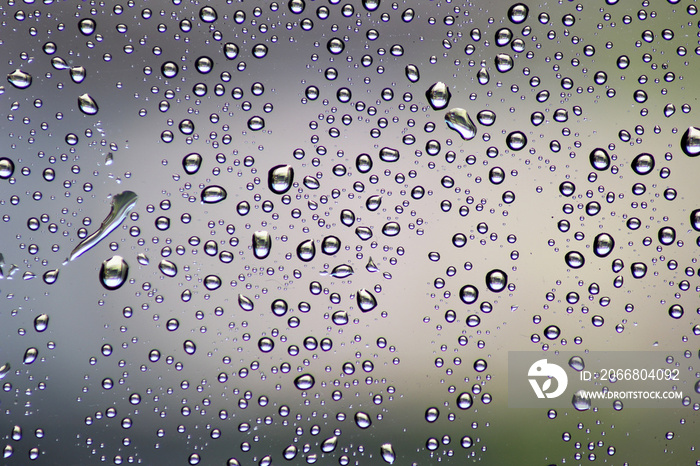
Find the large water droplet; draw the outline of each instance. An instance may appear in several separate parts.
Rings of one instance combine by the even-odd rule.
[[[38,356],[38,349],[34,347],[30,347],[28,348],[27,348],[24,355],[23,362],[24,364],[29,365],[36,361],[36,360]]]
[[[388,464],[393,464],[396,459],[396,454],[392,444],[386,443],[381,445],[380,450],[381,455],[383,460]]]
[[[294,169],[289,165],[279,165],[270,169],[268,173],[268,186],[270,190],[277,194],[285,194],[292,186],[294,175]]]
[[[460,299],[466,304],[473,304],[478,298],[479,293],[477,288],[472,285],[464,285],[460,290]]]
[[[508,11],[508,19],[515,24],[519,24],[523,22],[527,19],[529,10],[528,6],[522,3],[518,3],[511,6]]]
[[[696,209],[691,212],[690,217],[690,223],[692,228],[696,231],[700,231],[700,209]]]
[[[591,152],[589,157],[591,165],[595,169],[600,171],[607,170],[610,165],[610,158],[608,154],[604,149],[600,148],[596,148]]]
[[[449,103],[451,97],[451,93],[448,86],[442,82],[435,82],[426,92],[426,96],[430,105],[434,110],[438,110],[446,108]]]
[[[177,265],[172,262],[168,260],[164,259],[159,263],[159,270],[165,275],[169,277],[175,277],[177,274]]]
[[[94,115],[98,113],[99,109],[97,102],[89,94],[85,93],[78,97],[78,102],[79,108],[81,112],[87,115]]]
[[[377,305],[376,299],[371,292],[363,288],[358,291],[356,297],[357,302],[358,306],[363,312],[367,312],[373,310]]]
[[[400,152],[396,149],[391,148],[387,147],[383,147],[385,148],[380,149],[379,156],[380,159],[385,162],[394,162],[398,161],[400,157]]]
[[[700,128],[692,126],[690,126],[684,133],[681,138],[681,147],[683,151],[687,156],[694,157],[700,155]]]
[[[116,255],[104,261],[103,262],[99,274],[100,281],[105,288],[109,290],[115,290],[121,287],[127,280],[129,267],[125,260],[120,256]]]
[[[338,237],[330,235],[326,237],[322,240],[321,247],[322,252],[327,255],[333,255],[337,253],[340,249],[341,245],[341,241]]]
[[[579,411],[585,411],[591,408],[591,400],[584,397],[584,392],[581,390],[575,393],[572,398],[572,404],[575,409]]]
[[[654,157],[650,154],[646,153],[642,153],[635,157],[632,162],[631,166],[634,172],[640,175],[645,175],[649,173],[654,169],[655,165],[655,161]]]
[[[574,269],[580,268],[585,264],[585,260],[584,256],[580,253],[576,251],[570,251],[565,256],[565,260],[568,266]]]
[[[507,274],[503,271],[498,269],[494,269],[486,274],[486,284],[489,290],[495,292],[499,292],[505,289],[506,285],[507,287],[508,279]]]
[[[186,155],[183,159],[182,164],[185,171],[188,175],[192,175],[196,173],[200,168],[203,160],[202,156],[198,153],[193,153]]]
[[[25,89],[29,87],[32,83],[32,76],[29,74],[19,69],[17,69],[11,73],[7,75],[7,81],[11,84],[16,88],[21,89]]]
[[[59,269],[55,269],[47,271],[43,274],[43,280],[46,284],[51,285],[55,283],[58,278],[59,274]]]
[[[37,332],[42,332],[46,330],[48,326],[49,320],[49,316],[46,314],[40,314],[35,318],[34,323],[34,327]]]
[[[486,67],[482,66],[477,73],[477,79],[478,81],[481,85],[485,85],[489,83],[490,79],[490,75]]]
[[[94,33],[96,28],[96,23],[93,19],[89,18],[85,18],[80,20],[78,24],[80,32],[84,35],[88,36]]]
[[[253,235],[252,240],[252,244],[254,255],[258,259],[263,259],[267,257],[270,253],[271,249],[271,238],[270,234],[266,231],[256,231]]]
[[[342,264],[335,267],[331,272],[331,276],[342,279],[348,277],[354,273],[352,266],[346,264]]]
[[[227,191],[223,187],[216,185],[212,185],[204,188],[201,193],[201,202],[208,204],[212,204],[220,202],[226,199],[227,195]]]
[[[238,303],[242,310],[247,311],[251,311],[254,309],[254,305],[253,301],[249,298],[239,293],[238,298]],[[273,306],[273,310],[274,312],[274,308]],[[285,311],[286,313],[286,308]]]
[[[8,179],[13,175],[15,166],[14,167],[14,162],[10,159],[6,157],[2,157],[0,160],[0,179]]]
[[[298,245],[296,252],[299,259],[305,262],[311,261],[314,258],[316,251],[315,245],[313,240],[309,239],[304,241]]]
[[[610,235],[606,233],[599,233],[595,238],[593,244],[593,251],[596,256],[601,257],[606,257],[611,253],[614,248],[615,244],[614,238]]]
[[[414,83],[420,80],[420,73],[418,68],[416,65],[410,64],[408,65],[407,65],[405,69],[405,73],[409,81]]]
[[[519,131],[515,131],[508,134],[506,138],[506,142],[508,146],[511,150],[518,151],[523,149],[526,145],[527,141],[527,137],[523,132]]]
[[[459,134],[465,140],[471,140],[477,135],[477,129],[466,110],[461,108],[454,108],[445,113],[445,121],[448,126]]]
[[[471,394],[468,392],[462,392],[457,398],[457,405],[459,409],[465,410],[471,407],[473,403],[473,399]]]
[[[355,413],[354,418],[355,422],[358,427],[362,429],[366,429],[370,427],[371,425],[371,419],[370,417],[367,413],[359,411]]]
[[[98,230],[80,242],[73,250],[70,254],[68,260],[73,261],[84,253],[89,250],[107,236],[121,224],[129,213],[134,207],[139,197],[133,191],[125,191],[114,196],[111,202],[110,212],[103,221]]]
[[[579,356],[572,356],[569,360],[568,364],[572,368],[577,371],[580,372],[584,370],[585,366],[584,360]]]
[[[661,228],[658,233],[658,238],[660,242],[664,245],[672,245],[675,240],[676,236],[676,232],[674,228],[667,226]]]
[[[496,55],[495,60],[495,65],[498,71],[502,73],[506,73],[512,69],[514,65],[514,61],[512,57],[508,54],[504,53],[500,53]]]
[[[294,380],[294,385],[300,390],[307,390],[311,389],[314,385],[315,381],[314,377],[310,374],[303,374],[299,376]]]

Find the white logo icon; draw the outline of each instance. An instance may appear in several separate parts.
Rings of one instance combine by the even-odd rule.
[[[536,379],[530,378],[528,379],[538,398],[555,398],[561,395],[566,389],[568,382],[568,378],[565,371],[559,365],[547,363],[547,359],[542,359],[535,362],[530,368],[528,372],[528,377],[548,377],[541,386]],[[547,392],[551,386],[552,378],[556,379],[557,383],[556,389],[552,392]]]

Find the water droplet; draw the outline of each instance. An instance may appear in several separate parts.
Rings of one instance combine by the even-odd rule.
[[[85,67],[81,66],[71,66],[69,72],[72,81],[79,84],[79,83],[83,82],[86,76],[86,71]]]
[[[508,146],[511,150],[518,151],[523,149],[526,145],[527,141],[527,137],[523,132],[519,131],[515,131],[508,134],[506,138],[506,142]]]
[[[43,332],[47,329],[49,321],[49,316],[46,314],[40,314],[35,318],[34,323],[34,327],[37,332]]]
[[[29,365],[35,362],[38,356],[38,349],[34,347],[30,347],[26,349],[23,359],[23,363],[27,365]]]
[[[58,278],[59,274],[59,269],[55,269],[47,271],[43,274],[43,279],[46,284],[51,285],[55,283]]]
[[[125,283],[128,276],[129,267],[125,260],[120,256],[116,255],[104,261],[103,262],[99,274],[100,283],[108,290],[115,290],[120,288]]]
[[[73,250],[70,254],[68,260],[73,261],[92,248],[107,236],[121,224],[136,204],[138,197],[133,191],[125,191],[116,195],[112,198],[110,211],[101,224],[98,230],[80,242]]]
[[[574,269],[580,268],[585,264],[585,260],[584,256],[580,253],[576,251],[570,251],[565,256],[565,260],[568,266]]]
[[[495,65],[498,71],[502,73],[506,73],[512,69],[514,65],[514,61],[512,57],[508,54],[504,53],[500,53],[496,55],[495,60]]]
[[[471,119],[466,110],[459,108],[454,108],[445,113],[445,121],[448,126],[459,134],[465,140],[471,140],[476,136],[477,132],[476,126]]]
[[[335,236],[330,235],[326,237],[322,240],[321,247],[323,253],[327,255],[333,255],[337,253],[340,249],[341,243],[340,239]]]
[[[298,245],[296,252],[299,259],[305,262],[311,261],[315,256],[316,251],[314,241],[310,239],[304,241]]]
[[[596,236],[593,243],[593,251],[596,256],[601,257],[606,257],[611,253],[614,248],[615,244],[614,238],[610,235],[606,233],[601,233]]]
[[[528,16],[529,9],[527,5],[520,3],[518,3],[511,6],[508,11],[508,16],[509,20],[515,24],[519,24],[524,22]]]
[[[352,266],[345,264],[335,266],[331,272],[331,276],[342,279],[352,275],[354,272]]]
[[[9,372],[11,370],[11,366],[9,362],[6,363],[0,366],[0,380],[4,378]]]
[[[268,186],[271,191],[277,194],[285,194],[292,186],[294,175],[294,169],[289,165],[277,165],[269,170],[268,175]]]
[[[690,217],[690,223],[692,228],[696,231],[700,231],[700,209],[696,209],[691,212]]]
[[[238,298],[238,303],[242,310],[247,311],[251,311],[254,309],[254,305],[253,301],[249,298],[239,293]],[[273,305],[273,311],[275,310],[274,307],[274,302]],[[286,307],[285,308],[285,313],[286,311]],[[286,306],[286,302],[285,305]]]
[[[575,409],[579,411],[585,411],[591,408],[591,400],[584,397],[584,393],[581,389],[573,395],[572,400],[572,404]]]
[[[78,102],[79,108],[81,112],[87,115],[94,115],[98,113],[99,109],[97,102],[89,94],[85,93],[78,97]]]
[[[25,89],[29,87],[32,83],[32,76],[29,74],[19,69],[17,69],[11,73],[7,75],[7,81],[11,84],[16,88],[21,89]]]
[[[687,156],[694,157],[700,155],[700,128],[692,126],[690,126],[684,133],[681,138],[681,147],[683,151]]]
[[[477,288],[472,285],[464,285],[460,290],[460,299],[466,304],[473,304],[478,298],[479,293]]]
[[[660,242],[664,245],[672,245],[676,238],[676,232],[674,228],[666,226],[668,227],[663,227],[659,230],[658,234],[658,238]]]
[[[84,35],[88,36],[94,33],[96,28],[96,23],[93,19],[89,18],[85,18],[80,20],[78,24],[80,32]]]
[[[490,75],[488,71],[485,66],[482,66],[477,73],[477,79],[479,83],[479,84],[484,85],[488,84],[490,80]]]
[[[211,23],[217,20],[218,14],[214,8],[207,6],[200,8],[199,16],[202,21],[206,23]]]
[[[405,71],[406,76],[410,82],[414,83],[420,80],[420,75],[419,70],[417,66],[412,64],[410,64],[406,66]]]
[[[188,175],[192,175],[196,173],[200,168],[203,160],[202,156],[198,153],[193,153],[186,155],[183,159],[182,164],[185,171]]]
[[[313,376],[309,374],[303,374],[299,376],[294,380],[294,384],[298,390],[308,390],[312,388],[315,384],[315,380]]]
[[[267,257],[270,253],[271,249],[271,238],[270,234],[266,231],[256,231],[253,235],[252,240],[252,244],[254,255],[258,259],[263,259]]]
[[[216,185],[212,185],[204,188],[201,193],[201,202],[208,204],[212,204],[220,202],[226,199],[227,195],[227,191],[223,187]]]
[[[457,398],[457,407],[463,410],[469,409],[472,405],[473,404],[473,400],[472,395],[468,392],[462,392]]]
[[[630,269],[632,274],[634,278],[638,279],[642,278],[646,275],[647,271],[647,267],[645,263],[641,262],[636,262],[631,264]]]
[[[372,158],[368,154],[364,153],[359,155],[356,159],[356,167],[360,173],[365,173],[369,172],[372,168],[373,164]]]
[[[545,337],[550,340],[553,340],[559,337],[560,333],[561,333],[559,327],[558,327],[554,325],[549,325],[551,326],[546,327],[544,333]]]
[[[585,368],[585,364],[582,358],[578,356],[572,356],[569,361],[568,363],[570,367],[579,372],[580,372]]]
[[[655,159],[651,154],[643,153],[636,156],[633,160],[631,166],[635,173],[641,175],[645,175],[649,173],[654,169],[655,165]]]
[[[501,292],[507,286],[508,280],[507,274],[503,271],[498,269],[494,269],[486,274],[486,284],[489,290],[496,292]]]
[[[366,429],[370,427],[372,423],[371,420],[370,416],[366,413],[359,411],[355,413],[354,418],[355,422],[358,427],[362,429]]]
[[[168,260],[164,259],[160,261],[159,267],[160,271],[165,275],[169,277],[175,277],[177,274],[177,265],[172,262]]]
[[[442,82],[435,82],[426,92],[426,96],[429,103],[433,110],[438,110],[446,108],[449,103],[451,97],[451,93],[448,86]]]
[[[382,233],[386,236],[392,237],[398,235],[400,232],[400,225],[396,222],[387,222],[382,228]]]
[[[203,282],[206,289],[211,291],[217,289],[221,286],[222,282],[221,278],[217,275],[208,275],[204,278],[204,282]]]
[[[263,118],[259,116],[253,116],[248,120],[247,125],[250,130],[254,131],[258,131],[264,128],[265,126],[265,122]]]
[[[14,163],[11,159],[4,157],[0,157],[0,179],[8,179],[13,175],[15,166],[14,167]]]
[[[590,154],[589,159],[591,164],[593,168],[599,171],[603,171],[608,169],[611,163],[610,158],[608,154],[604,149],[600,148],[595,148]]]
[[[399,150],[387,147],[382,147],[384,148],[380,149],[379,156],[380,159],[385,162],[395,162],[399,160],[400,156]]]
[[[356,297],[357,303],[359,308],[364,312],[368,312],[374,309],[377,305],[376,299],[372,293],[367,290],[363,288],[358,291]]]
[[[264,337],[260,339],[258,343],[258,347],[263,353],[267,353],[271,352],[274,348],[274,342],[272,339],[267,337]]]
[[[396,459],[396,454],[393,447],[390,443],[386,443],[381,445],[380,450],[382,458],[387,464],[393,464]]]

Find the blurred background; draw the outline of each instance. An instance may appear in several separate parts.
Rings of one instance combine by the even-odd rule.
[[[508,3],[308,1],[209,4],[184,1],[48,2],[9,2],[0,7],[0,44],[6,81],[1,86],[0,241],[0,378],[4,464],[354,464],[698,464],[698,266],[697,131],[698,17],[694,1]],[[508,407],[508,352],[629,351],[682,352],[678,390],[687,395],[675,408],[613,410],[611,402],[594,403],[588,411]],[[112,232],[77,258],[65,259],[111,215]],[[129,191],[138,196],[134,205],[119,205],[114,196]],[[457,399],[470,394],[469,407]]]

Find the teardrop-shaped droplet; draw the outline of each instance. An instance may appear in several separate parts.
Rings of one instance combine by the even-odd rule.
[[[700,155],[700,128],[692,126],[690,126],[684,133],[681,138],[681,148],[686,155],[691,157],[695,157]]]
[[[227,191],[223,187],[216,185],[211,185],[204,188],[201,193],[201,202],[208,204],[212,204],[220,202],[226,199],[227,195]]]
[[[463,140],[471,140],[476,136],[477,132],[476,126],[465,109],[459,108],[454,108],[445,113],[445,121],[448,126],[459,134]]]
[[[70,261],[74,260],[97,244],[119,226],[136,204],[138,197],[133,191],[125,191],[114,196],[111,202],[110,212],[103,221],[98,230],[80,242],[72,251],[68,259]]]
[[[400,154],[398,150],[393,148],[387,147],[383,147],[385,148],[380,149],[379,156],[382,161],[387,162],[395,162],[399,160]]]
[[[577,371],[580,372],[584,370],[585,366],[584,360],[579,356],[572,356],[569,360],[568,364],[572,368]]]
[[[448,105],[451,97],[451,93],[448,86],[442,82],[435,82],[426,92],[426,96],[429,103],[433,110],[438,110],[446,108]]]
[[[99,278],[102,285],[108,290],[115,290],[121,287],[127,280],[129,267],[125,260],[120,256],[116,255],[111,258],[104,261],[102,264],[99,274]]]
[[[331,272],[331,276],[342,279],[352,275],[354,271],[351,265],[343,264],[335,267]]]
[[[477,73],[477,79],[479,83],[479,84],[484,85],[488,84],[490,80],[490,75],[488,71],[485,67],[482,66]]]
[[[392,444],[386,443],[381,445],[380,450],[381,455],[383,460],[388,464],[393,464],[396,460],[396,454]]]
[[[373,310],[377,305],[376,299],[371,292],[363,288],[358,291],[356,297],[357,303],[362,312],[367,312]]]
[[[16,88],[21,89],[25,89],[29,87],[32,83],[32,76],[29,74],[19,69],[17,69],[11,73],[7,75],[7,81],[11,84]]]
[[[46,314],[40,314],[35,318],[34,323],[34,327],[37,332],[43,332],[47,329],[49,321],[49,316]]]
[[[303,374],[299,376],[294,380],[294,384],[298,390],[307,390],[311,389],[314,385],[315,381],[314,377],[310,374]]]
[[[238,298],[238,303],[241,308],[245,311],[251,311],[254,309],[254,305],[253,301],[249,298],[239,293]]]
[[[368,198],[365,204],[368,210],[372,211],[376,211],[381,205],[382,200],[382,196],[380,195],[373,195]]]
[[[313,240],[309,239],[304,241],[298,245],[297,250],[297,255],[299,259],[305,262],[311,261],[315,256],[316,250],[315,245]]]
[[[372,423],[370,417],[367,413],[359,411],[355,413],[354,418],[355,422],[358,427],[362,429],[366,429],[370,427]]]
[[[58,278],[59,274],[59,269],[55,269],[47,271],[43,274],[43,279],[46,284],[51,285],[55,283]]]
[[[373,260],[372,257],[370,257],[366,265],[366,267],[367,271],[372,272],[378,272],[379,270],[377,266]]]
[[[268,173],[268,186],[271,191],[277,194],[284,194],[292,187],[294,176],[294,169],[289,165],[279,165],[270,169]]]
[[[83,82],[86,76],[86,71],[85,67],[81,66],[71,66],[69,73],[71,78],[75,83],[79,83]]]
[[[159,268],[161,272],[165,275],[169,277],[175,277],[177,274],[177,265],[172,262],[168,260],[164,259],[159,263]]]
[[[258,259],[263,259],[267,257],[270,253],[271,249],[271,238],[270,234],[266,231],[257,231],[253,234],[252,241],[252,245],[254,256]]]
[[[508,282],[508,278],[507,274],[503,271],[498,269],[494,269],[486,274],[486,284],[489,290],[496,292],[500,292],[506,288]]]
[[[192,175],[196,173],[200,168],[203,160],[202,156],[198,153],[193,153],[186,155],[183,159],[182,164],[185,171],[188,175]]]
[[[606,257],[611,253],[614,248],[615,244],[614,238],[610,235],[606,233],[600,233],[594,238],[593,247],[593,251],[596,256],[601,257]]]
[[[336,449],[337,445],[338,438],[337,436],[333,436],[323,441],[321,445],[321,448],[324,453],[330,453],[334,451]]]
[[[7,362],[2,365],[0,365],[0,380],[4,378],[10,371],[11,370],[11,366],[9,362]]]
[[[79,108],[81,112],[87,115],[94,115],[98,113],[99,109],[97,102],[89,94],[85,93],[78,97],[78,102]]]
[[[26,349],[23,360],[23,363],[27,365],[31,364],[36,361],[36,360],[38,356],[38,349],[34,347],[30,347]]]

